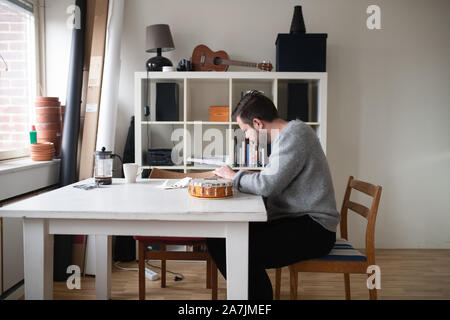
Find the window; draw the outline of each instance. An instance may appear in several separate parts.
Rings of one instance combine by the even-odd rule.
[[[35,1],[28,0],[0,0],[0,128],[0,160],[29,156],[29,137],[33,116],[33,107],[36,94],[38,52],[36,42],[36,36]]]

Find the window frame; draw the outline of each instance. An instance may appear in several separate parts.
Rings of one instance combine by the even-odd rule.
[[[45,95],[46,90],[44,73],[45,64],[44,66],[45,56],[45,11],[44,0],[26,0],[33,5],[34,28],[35,50],[35,73],[34,71],[35,79],[34,81],[35,85],[35,96],[41,95]],[[12,150],[4,151],[0,151],[0,161],[28,157],[30,157],[30,147],[20,148]],[[24,10],[28,10],[10,0],[6,2],[10,2],[22,8]],[[32,110],[29,109],[30,115],[32,114]],[[32,109],[32,106],[28,107]]]

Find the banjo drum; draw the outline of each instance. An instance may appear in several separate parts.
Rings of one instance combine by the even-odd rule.
[[[232,197],[233,195],[233,180],[218,179],[210,178],[204,178],[202,179],[194,179],[190,181],[189,188],[189,193],[191,196],[199,198],[216,199]]]

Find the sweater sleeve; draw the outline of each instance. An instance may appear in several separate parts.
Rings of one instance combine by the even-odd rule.
[[[280,139],[276,140],[272,147],[273,147],[272,153],[269,158],[269,162],[266,168],[259,173],[253,174],[244,171],[240,171],[235,175],[234,182],[235,187],[241,192],[259,195],[264,197],[273,196],[283,191],[302,170],[306,161],[306,149],[304,143],[293,134],[289,134]]]

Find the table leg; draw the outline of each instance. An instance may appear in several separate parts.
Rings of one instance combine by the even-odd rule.
[[[25,300],[49,300],[53,299],[53,235],[48,233],[48,221],[44,219],[24,219],[23,226],[24,248],[24,268]]]
[[[248,230],[249,226],[248,222],[243,222],[241,223],[231,223],[227,224],[226,247],[226,251],[227,287],[227,300],[248,300],[248,256],[249,234]]]
[[[111,299],[111,284],[112,250],[112,240],[111,236],[101,235],[95,235],[96,259],[96,268],[95,266],[96,274],[96,284],[95,282],[96,290],[96,300],[107,300]]]

